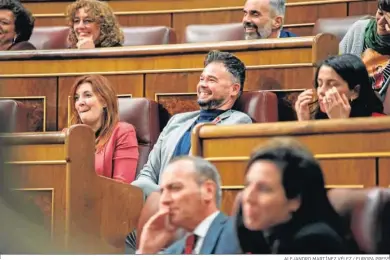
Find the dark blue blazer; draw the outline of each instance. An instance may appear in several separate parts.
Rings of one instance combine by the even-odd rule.
[[[235,230],[234,225],[234,221],[229,217],[220,212],[211,224],[204,240],[201,248],[199,254],[239,254],[241,251]],[[183,254],[185,248],[185,244],[186,236],[173,244],[161,253],[164,254]]]
[[[294,37],[298,37],[297,35],[293,33],[283,29],[280,31],[280,37],[278,38],[283,38]]]

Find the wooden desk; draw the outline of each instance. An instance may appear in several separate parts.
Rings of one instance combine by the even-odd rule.
[[[207,44],[182,44],[166,46],[147,46],[116,48],[108,48],[97,50],[69,50],[6,52],[0,54],[1,75],[0,80],[0,97],[17,99],[29,106],[36,107],[35,117],[39,127],[31,130],[46,130],[51,131],[60,130],[67,126],[68,116],[68,95],[71,87],[76,77],[90,73],[104,74],[111,81],[121,98],[136,97],[147,97],[160,103],[171,114],[199,109],[196,100],[196,87],[200,74],[203,69],[203,61],[209,50],[217,49],[234,53],[247,65],[247,78],[244,90],[251,90],[269,89],[277,91],[282,100],[289,94],[312,86],[314,64],[323,59],[329,55],[338,53],[338,42],[334,36],[327,34],[323,34],[315,37],[306,37],[283,39],[228,42]]]
[[[242,21],[243,14],[242,11],[244,1],[231,0],[223,1],[219,0],[207,1],[195,1],[173,0],[162,1],[154,0],[150,1],[141,0],[137,1],[108,1],[112,5],[122,26],[165,26],[174,28],[177,35],[177,40],[179,43],[184,42],[185,36],[185,30],[188,25],[195,24],[206,24],[237,23]],[[314,24],[318,18],[341,17],[355,15],[368,14],[375,15],[377,8],[377,1],[371,0],[329,0],[325,1],[321,0],[312,0],[310,1],[298,0],[287,1],[286,8],[286,18],[284,27],[300,36],[311,36]],[[36,18],[35,26],[62,26],[66,25],[64,14],[65,10],[65,6],[61,7],[62,9],[55,11],[55,3],[45,3],[31,8]],[[169,6],[175,2],[177,6]],[[167,5],[162,5],[163,2],[168,2]],[[53,9],[47,9],[46,5]]]
[[[237,192],[243,189],[245,169],[247,162],[252,151],[259,146],[272,138],[285,136],[294,137],[308,147],[319,161],[323,169],[327,186],[341,188],[365,188],[377,186],[390,187],[390,117],[366,118],[340,120],[321,120],[305,122],[285,122],[256,124],[241,126],[222,126],[200,125],[193,130],[192,137],[192,154],[202,156],[216,165],[221,175],[223,192],[223,208],[225,212],[229,212]]]
[[[10,135],[0,135],[0,141],[6,143],[3,147],[8,155],[2,180],[2,184],[9,189],[14,200],[12,205],[33,222],[46,228],[49,234],[48,238],[57,248],[66,252],[99,254],[123,252],[125,237],[136,227],[143,203],[143,194],[139,188],[99,176],[95,173],[94,148],[95,139],[93,131],[86,126],[78,125],[70,128],[67,133],[25,133]]]
[[[244,2],[241,0],[216,0],[212,1],[198,0],[135,0],[111,0],[106,1],[114,11],[119,13],[133,11],[131,12],[148,11],[174,11],[196,9],[227,8],[242,7]],[[73,1],[32,0],[22,0],[23,5],[34,14],[52,14],[54,13],[61,14],[65,12],[67,6]],[[353,9],[358,9],[365,8],[372,5],[373,0],[330,0],[326,2],[348,2]],[[320,4],[326,1],[323,0],[287,0],[286,6]]]
[[[184,0],[110,0],[104,2],[108,3],[115,12],[126,12],[131,11],[135,12],[144,11],[157,11],[178,10],[197,9],[218,8],[225,7],[242,6],[243,4],[242,0],[216,0],[212,1],[198,0],[190,0],[192,1]],[[41,0],[22,0],[23,5],[27,8],[34,14],[55,14],[53,13],[61,14],[65,12],[67,6],[74,1],[63,1]],[[301,0],[286,0],[289,2],[303,1]]]

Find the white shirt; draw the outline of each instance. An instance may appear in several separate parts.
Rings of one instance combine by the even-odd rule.
[[[280,38],[280,36],[282,28],[281,27],[278,33],[277,38]]]
[[[214,220],[220,212],[221,211],[216,211],[216,212],[212,214],[207,217],[195,228],[193,233],[197,236],[197,240],[196,244],[192,253],[195,254],[199,254],[200,250],[202,247],[204,240],[211,225]]]

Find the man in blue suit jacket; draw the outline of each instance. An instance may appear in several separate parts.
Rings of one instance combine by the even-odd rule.
[[[235,254],[239,253],[239,248],[238,241],[235,233],[232,219],[221,212],[217,211],[217,215],[211,224],[205,235],[202,245],[196,253],[199,254]],[[185,243],[188,235],[183,238],[179,240],[162,252],[165,254],[183,254],[185,247]],[[195,229],[194,233],[197,233]]]
[[[157,253],[168,254],[236,254],[241,252],[232,219],[218,210],[218,206],[221,201],[220,176],[216,169],[210,162],[198,157],[184,156],[186,157],[177,157],[171,161],[166,168],[162,177],[160,203],[159,210],[144,226],[140,239],[140,245],[137,254],[153,254]],[[184,229],[187,233],[185,236],[163,250],[174,238],[179,229]]]

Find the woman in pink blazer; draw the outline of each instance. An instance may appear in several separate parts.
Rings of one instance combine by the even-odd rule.
[[[88,75],[77,78],[70,92],[74,104],[71,108],[71,125],[76,124],[85,124],[91,127],[94,132],[96,137],[95,148],[95,169],[97,174],[127,183],[131,183],[135,178],[138,159],[139,155],[138,150],[138,145],[134,127],[130,124],[123,122],[119,122],[117,95],[106,78],[99,75]]]

